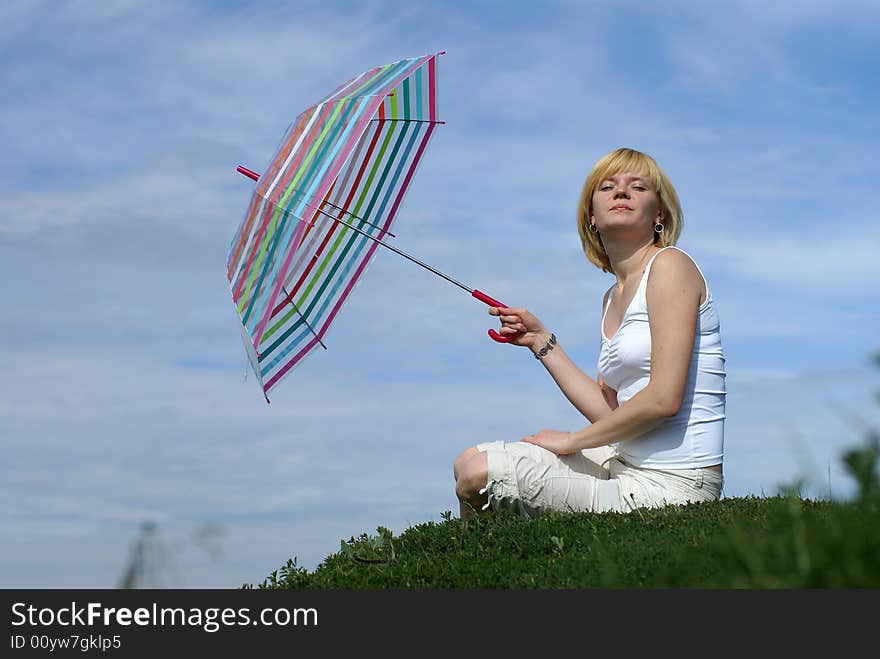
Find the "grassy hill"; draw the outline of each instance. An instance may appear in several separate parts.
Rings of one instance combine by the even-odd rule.
[[[719,501],[621,513],[551,513],[532,520],[501,512],[463,520],[444,512],[442,521],[419,524],[396,536],[381,526],[374,537],[366,534],[341,542],[340,549],[310,573],[291,560],[256,586],[262,589],[448,589],[471,588],[519,589],[650,588],[880,588],[880,487],[876,476],[880,442],[873,432],[864,447],[848,452],[843,461],[860,486],[858,498],[847,502],[804,500],[793,491],[774,497],[727,498]]]

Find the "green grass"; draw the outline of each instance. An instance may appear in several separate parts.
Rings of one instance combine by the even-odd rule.
[[[340,551],[327,557],[312,573],[302,568],[292,559],[256,587],[264,589],[436,589],[735,588],[880,588],[880,489],[876,472],[880,445],[876,434],[871,434],[865,447],[849,452],[843,461],[861,487],[854,501],[840,502],[801,499],[793,489],[776,497],[727,498],[718,501],[621,513],[553,513],[529,520],[503,511],[462,520],[444,512],[442,521],[415,525],[397,536],[381,526],[374,537],[366,534],[341,542]]]

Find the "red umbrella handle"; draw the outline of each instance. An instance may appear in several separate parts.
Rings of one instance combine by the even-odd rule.
[[[506,305],[475,289],[472,292],[472,296],[485,303],[490,306],[506,308]],[[489,329],[488,334],[494,341],[501,343],[509,343],[520,337],[522,333],[518,333],[507,336],[502,336],[493,329]]]

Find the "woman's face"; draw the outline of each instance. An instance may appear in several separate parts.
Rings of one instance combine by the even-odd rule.
[[[660,205],[657,193],[650,178],[643,174],[632,172],[622,172],[600,182],[592,198],[592,216],[599,232],[607,235],[623,232],[627,233],[653,231],[653,226],[658,220]]]

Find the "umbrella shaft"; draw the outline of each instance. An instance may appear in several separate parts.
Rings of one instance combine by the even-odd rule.
[[[381,228],[374,224],[369,222],[366,220],[357,216],[325,199],[322,203],[330,206],[356,219],[358,219],[377,228]],[[255,181],[258,181],[260,175],[247,168],[238,165],[237,171],[250,178]],[[392,232],[386,231],[387,234],[393,237],[396,237]],[[296,192],[300,192],[294,188],[292,188]]]
[[[328,216],[350,228],[364,236],[400,255],[418,265],[443,278],[453,284],[461,288],[469,293],[473,293],[473,289],[468,287],[429,265],[421,261],[401,250],[369,234],[338,218],[332,216],[319,209],[318,212]]]
[[[394,247],[374,238],[378,243],[392,250],[416,264],[439,276],[469,293],[473,293],[473,289],[472,289],[450,277],[442,272]]]

